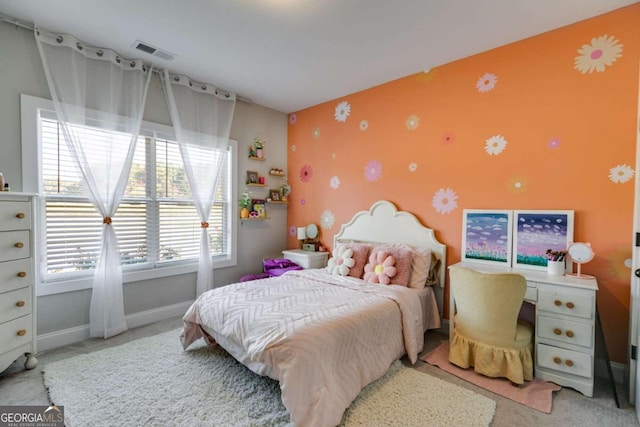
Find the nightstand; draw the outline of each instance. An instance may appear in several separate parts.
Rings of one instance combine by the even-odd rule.
[[[328,252],[318,252],[304,251],[300,249],[293,249],[291,250],[286,250],[282,252],[284,257],[285,258],[295,262],[304,268],[307,269],[323,268],[326,267],[328,259]]]

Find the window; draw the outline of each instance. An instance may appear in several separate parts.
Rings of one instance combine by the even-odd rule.
[[[200,251],[201,223],[194,204],[177,142],[173,140],[169,128],[144,122],[137,144],[132,166],[124,197],[113,220],[113,225],[118,237],[119,250],[125,276],[133,274],[131,280],[195,271]],[[83,194],[81,175],[67,149],[62,130],[53,110],[36,108],[33,112],[40,156],[39,167],[40,218],[41,222],[39,241],[40,250],[41,280],[48,284],[91,277],[99,254],[102,223],[101,216]],[[224,153],[204,149],[198,154],[203,157],[225,156],[224,165],[219,178],[209,222],[210,251],[216,266],[236,264],[231,230],[234,224],[233,183],[235,155],[235,143]],[[120,135],[96,126],[77,128],[89,142],[87,155],[100,156],[104,138],[123,138],[123,147],[128,147],[129,135]],[[23,185],[28,192],[29,179],[25,178]],[[24,96],[41,104],[46,101]],[[29,126],[23,118],[23,131]]]

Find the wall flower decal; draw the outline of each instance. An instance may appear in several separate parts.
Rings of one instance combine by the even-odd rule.
[[[320,219],[320,224],[323,229],[331,229],[335,222],[335,217],[332,211],[328,210],[324,210],[321,214]]]
[[[477,90],[482,93],[488,92],[494,89],[498,81],[497,76],[491,73],[486,73],[478,79],[476,85]]]
[[[289,235],[292,236],[292,237],[297,235],[297,228],[294,226],[290,226],[289,231]]]
[[[419,127],[420,119],[417,115],[413,114],[406,119],[405,124],[407,130],[415,130]]]
[[[330,186],[332,189],[336,189],[340,187],[340,180],[338,176],[333,176],[330,180]]]
[[[313,170],[310,166],[305,164],[301,169],[300,172],[300,177],[301,181],[306,183],[310,181],[313,174]]]
[[[547,144],[548,148],[553,149],[555,149],[559,147],[560,145],[560,140],[557,138],[553,138],[549,140]]]
[[[527,180],[524,178],[519,176],[516,176],[512,177],[508,180],[507,185],[508,189],[513,192],[518,193],[526,191],[527,184]]]
[[[409,164],[409,171],[411,172],[415,172],[417,170],[418,166],[418,164],[414,162],[413,162]]]
[[[442,139],[441,139],[444,144],[452,144],[455,140],[455,134],[452,132],[446,132],[442,135]]]
[[[297,114],[295,113],[293,113],[289,115],[289,124],[294,125],[296,124],[297,120]]]
[[[345,122],[350,114],[351,108],[350,104],[346,101],[341,101],[335,108],[334,117],[335,115],[335,120],[339,122]]]
[[[610,169],[609,174],[609,179],[614,183],[625,183],[631,180],[635,173],[633,168],[625,164],[626,165],[618,165]]]
[[[507,145],[507,142],[503,136],[499,135],[496,135],[486,140],[485,151],[490,155],[498,155],[503,152]]]
[[[451,212],[458,207],[457,200],[458,196],[451,188],[447,188],[445,189],[439,189],[435,194],[432,199],[432,205],[438,213],[443,214],[447,214]]]
[[[590,44],[583,45],[578,51],[580,55],[575,58],[574,64],[574,68],[584,74],[593,72],[594,70],[598,72],[604,72],[606,67],[612,65],[618,58],[622,56],[622,45],[612,36],[603,35],[592,39]]]
[[[371,160],[365,165],[364,171],[364,175],[367,180],[371,182],[377,181],[381,177],[382,173],[382,165],[379,161]]]
[[[362,120],[359,126],[361,131],[364,131],[368,129],[369,125],[368,121],[366,120]]]
[[[316,139],[320,136],[320,128],[317,128],[317,127],[312,130],[312,136],[315,140]]]
[[[437,75],[437,68],[426,68],[419,72],[416,76],[417,80],[423,83],[429,82],[433,80]]]

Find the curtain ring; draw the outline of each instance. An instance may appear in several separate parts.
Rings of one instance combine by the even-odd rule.
[[[82,44],[78,42],[77,44],[76,42],[76,46],[78,50],[82,51],[83,49],[83,48]]]
[[[209,223],[207,222],[201,222],[201,228],[207,228],[209,227]]]
[[[207,87],[206,85],[202,85],[201,88],[203,91],[206,91]]]
[[[98,57],[102,57],[103,56],[103,52],[102,50],[98,50],[97,49],[96,54]]]
[[[58,36],[56,39],[56,40],[58,43],[62,43],[64,39],[63,38],[62,36]]]
[[[103,218],[103,224],[110,225],[112,224],[112,218],[108,216],[107,216]]]
[[[173,78],[175,82],[179,82],[180,81],[180,77],[178,76],[174,76],[174,78]]]
[[[130,67],[133,68],[134,68],[136,64],[135,61],[133,61],[130,63]]]
[[[122,59],[118,56],[117,55],[115,59],[118,64],[120,64],[121,60]]]

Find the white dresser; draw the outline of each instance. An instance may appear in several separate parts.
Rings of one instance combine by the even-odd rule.
[[[34,201],[32,196],[18,193],[0,192],[0,372],[4,370],[23,354],[27,356],[24,368],[31,369],[36,366],[35,299],[35,270],[33,241],[34,237],[33,232]]]
[[[594,377],[596,316],[596,293],[598,286],[596,279],[549,275],[546,271],[508,268],[479,263],[461,262],[454,266],[462,266],[484,272],[515,272],[523,275],[527,281],[526,301],[535,304],[535,335],[534,376],[540,379],[550,381],[560,385],[574,388],[589,397],[593,397]],[[455,296],[450,295],[450,304],[449,319],[455,312]],[[453,331],[453,322],[450,321],[450,339]]]
[[[291,250],[286,250],[282,252],[284,257],[296,263],[306,269],[313,269],[326,267],[328,259],[328,252],[320,252],[304,251],[300,249],[293,249]]]

